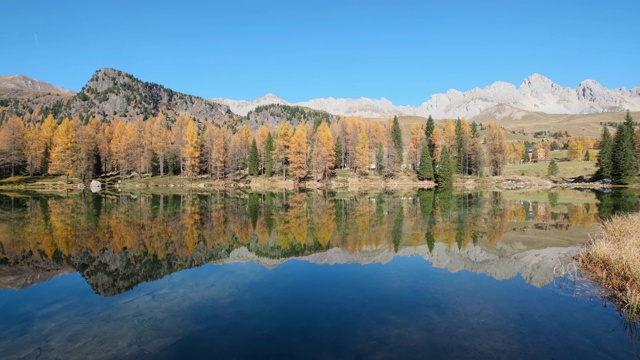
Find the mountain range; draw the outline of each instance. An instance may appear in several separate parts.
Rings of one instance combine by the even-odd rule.
[[[170,119],[185,113],[200,121],[212,120],[218,123],[234,124],[238,121],[247,121],[254,127],[261,123],[274,123],[286,119],[292,121],[286,114],[274,116],[274,109],[281,113],[284,106],[292,114],[291,108],[301,108],[303,112],[315,111],[314,116],[302,112],[297,120],[302,121],[329,116],[360,116],[366,118],[388,118],[394,116],[431,116],[436,119],[455,118],[508,118],[519,121],[526,114],[583,114],[614,113],[626,111],[640,111],[640,87],[609,89],[592,80],[584,80],[574,89],[562,86],[539,74],[534,74],[524,79],[520,86],[500,81],[483,88],[477,88],[464,92],[452,89],[443,94],[436,94],[419,106],[398,106],[384,98],[374,99],[319,98],[297,103],[290,103],[272,94],[250,101],[215,98],[208,101],[198,96],[180,93],[156,84],[139,80],[131,75],[115,69],[99,69],[78,93],[21,75],[0,76],[0,105],[5,108],[2,116],[33,114],[39,116],[53,113],[55,117],[70,116],[100,116],[107,118],[117,115],[126,120],[141,116],[147,117],[163,111]]]
[[[297,103],[290,103],[271,94],[252,101],[223,99],[217,98],[212,100],[229,106],[232,112],[243,116],[258,106],[270,104],[282,104],[306,107],[327,112],[334,115],[353,116],[361,116],[367,118],[384,118],[394,116],[417,116],[426,117],[430,115],[437,119],[465,117],[472,118],[486,112],[493,112],[494,108],[498,107],[504,110],[505,106],[530,112],[540,112],[548,114],[590,114],[606,112],[640,111],[640,87],[636,86],[629,90],[622,88],[608,89],[594,80],[584,80],[574,89],[562,86],[539,74],[533,74],[523,80],[519,88],[513,84],[499,81],[483,88],[477,88],[464,92],[452,89],[443,94],[432,95],[430,99],[419,106],[401,106],[395,105],[385,98],[377,99],[364,98],[350,99],[321,98]]]

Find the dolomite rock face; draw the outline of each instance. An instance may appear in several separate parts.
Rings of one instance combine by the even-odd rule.
[[[262,105],[277,104],[299,106],[328,112],[333,115],[350,116],[359,116],[367,118],[385,118],[395,116],[432,116],[437,119],[462,117],[471,118],[498,106],[506,106],[521,110],[551,114],[585,114],[607,112],[640,111],[640,87],[633,87],[630,91],[624,88],[608,89],[594,80],[584,80],[574,89],[562,86],[539,74],[533,74],[523,80],[519,87],[510,83],[498,81],[484,88],[477,88],[464,92],[453,89],[443,93],[432,95],[430,99],[419,106],[398,106],[383,98],[379,99],[361,98],[357,99],[335,98],[320,98],[298,103],[290,103],[271,94],[252,101],[220,99],[213,99],[213,101],[228,105],[234,113],[245,116],[248,112]]]

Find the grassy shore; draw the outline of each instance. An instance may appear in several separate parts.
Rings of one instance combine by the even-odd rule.
[[[640,212],[626,215],[615,216],[603,224],[603,231],[592,239],[591,245],[582,251],[580,255],[581,264],[586,271],[593,275],[593,279],[611,292],[611,299],[626,315],[630,319],[636,320],[640,319],[640,231]]]

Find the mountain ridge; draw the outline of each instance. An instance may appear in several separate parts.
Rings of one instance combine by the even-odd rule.
[[[385,98],[378,99],[364,98],[319,98],[297,103],[290,103],[270,93],[254,101],[224,99],[218,98],[212,100],[228,105],[233,112],[243,116],[257,106],[271,103],[306,107],[327,112],[333,115],[350,116],[359,116],[367,118],[384,118],[394,116],[419,116],[426,117],[430,115],[437,119],[462,117],[471,118],[499,105],[508,105],[516,109],[549,114],[589,114],[607,112],[640,111],[640,87],[636,86],[628,90],[623,87],[611,89],[604,87],[595,80],[587,79],[580,82],[576,88],[563,87],[537,72],[523,79],[519,87],[507,82],[497,81],[483,88],[477,87],[464,92],[452,88],[446,92],[432,95],[429,100],[418,106],[406,105],[396,105]]]

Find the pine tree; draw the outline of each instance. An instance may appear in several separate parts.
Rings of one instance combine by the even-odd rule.
[[[584,161],[590,161],[591,159],[590,151],[588,149],[585,153],[584,157]]]
[[[249,152],[248,159],[248,169],[249,173],[253,176],[258,176],[259,172],[260,162],[258,149],[257,145],[256,140],[257,139],[253,138]]]
[[[265,165],[265,172],[264,170],[265,177],[270,178],[273,174],[273,167],[274,165],[273,152],[275,148],[273,138],[270,132],[269,132],[266,140],[264,152],[265,162],[264,167]]]
[[[418,170],[418,179],[422,181],[425,180],[433,180],[434,176],[432,160],[429,150],[429,146],[424,146],[421,153],[420,162]]]
[[[628,111],[624,123],[618,126],[614,140],[612,158],[612,178],[617,181],[626,182],[630,181],[637,174],[636,164],[634,155],[635,143],[633,138],[634,134],[634,127],[633,120]]]
[[[379,142],[377,147],[376,160],[376,171],[378,175],[382,175],[384,170],[384,151],[382,142]]]
[[[394,116],[392,128],[392,138],[394,149],[397,155],[397,160],[398,158],[402,164],[403,152],[403,146],[401,129],[399,123],[397,116]]]
[[[334,166],[337,168],[342,168],[343,166],[343,150],[341,138],[340,136],[337,136],[335,141],[335,145],[334,147],[335,151],[335,155]]]
[[[558,172],[559,168],[555,159],[552,159],[549,164],[548,167],[547,172],[549,176],[556,176]]]
[[[438,184],[438,186],[446,187],[450,187],[453,182],[453,163],[448,151],[446,147],[444,147],[440,156],[440,160],[438,164],[436,175],[436,181]]]
[[[434,130],[435,128],[435,124],[433,119],[431,115],[429,115],[426,125],[425,129],[425,133],[427,144],[429,148],[430,153],[433,153],[434,149],[434,145],[431,138]]]

